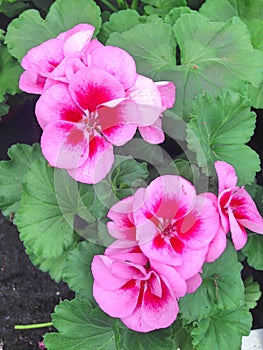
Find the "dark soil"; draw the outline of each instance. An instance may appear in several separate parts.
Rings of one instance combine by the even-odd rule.
[[[0,215],[0,330],[0,344],[2,339],[4,344],[3,348],[0,346],[0,350],[18,350],[39,349],[38,342],[42,340],[42,335],[49,331],[47,328],[43,329],[22,331],[14,330],[14,324],[27,324],[47,322],[51,321],[51,313],[60,300],[67,299],[71,299],[73,295],[64,283],[57,284],[49,278],[49,275],[38,270],[30,261],[19,238],[18,232],[13,224]],[[7,152],[8,147],[16,143],[25,143],[32,144],[39,141],[41,131],[39,128],[34,116],[34,103],[28,102],[6,118],[0,123],[0,159],[8,159]],[[251,145],[260,155],[262,160],[263,152],[262,142],[263,126],[263,117],[258,119],[257,133],[253,138]],[[253,312],[253,328],[263,328],[263,297],[256,308]],[[254,279],[261,283],[261,289],[263,292],[263,272],[256,271],[246,265],[243,271],[244,278],[252,273]],[[262,178],[259,178],[259,182],[262,182]]]

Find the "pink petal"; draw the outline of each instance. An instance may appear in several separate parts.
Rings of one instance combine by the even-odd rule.
[[[165,140],[165,136],[163,131],[162,130],[162,122],[160,117],[153,125],[144,127],[139,127],[139,130],[142,137],[146,142],[153,144],[157,144],[161,143]]]
[[[78,55],[80,56],[82,51],[88,46],[93,35],[95,28],[95,27],[89,24],[80,24],[69,30],[65,33],[64,40],[64,56]]]
[[[126,317],[132,314],[137,305],[140,289],[140,285],[135,283],[137,282],[132,280],[126,283],[125,285],[118,289],[113,291],[105,289],[99,286],[95,280],[93,287],[93,295],[101,309],[112,317],[120,317],[118,318]]]
[[[228,207],[230,203],[234,189],[235,188],[231,188],[225,190],[218,195],[218,206],[220,217],[222,227],[226,235],[228,233],[230,228],[228,215],[227,210]]]
[[[94,256],[91,268],[94,279],[98,285],[102,288],[113,291],[118,289],[120,288],[125,284],[126,284],[129,279],[127,278],[116,278],[111,272],[111,268],[113,261],[112,259],[106,256],[100,255],[102,256],[96,255],[98,256]]]
[[[252,231],[263,234],[263,219],[258,210],[252,198],[244,188],[239,189],[241,190],[236,191],[233,195],[231,199],[230,205],[234,211],[234,215],[238,223]]]
[[[142,302],[142,315],[145,322],[156,329],[165,328],[170,326],[175,320],[177,316],[179,310],[177,302],[175,298],[172,293],[165,284],[166,283],[161,282],[162,286],[162,297],[155,296],[157,295],[152,294],[150,288],[146,288],[145,293],[144,291]]]
[[[176,226],[179,238],[189,247],[193,249],[199,249],[209,245],[214,238],[219,228],[219,215],[218,210],[212,200],[208,196],[202,195],[198,195],[197,198],[196,207],[182,219],[176,222]]]
[[[145,277],[146,272],[144,267],[139,265],[137,266],[129,261],[125,259],[125,263],[124,260],[122,262],[117,260],[113,261],[111,268],[111,272],[114,277],[121,279],[133,280],[142,279]]]
[[[41,94],[43,93],[46,80],[46,78],[41,75],[36,71],[32,69],[29,69],[22,73],[20,77],[19,84],[19,88],[23,91],[29,93],[37,94]]]
[[[77,71],[86,67],[82,61],[79,58],[75,57],[65,57],[61,62],[54,70],[50,73],[49,78],[53,78],[55,80],[63,82],[68,84],[71,80]]]
[[[113,164],[114,160],[113,149],[111,144],[104,140],[101,136],[97,135],[90,141],[89,146],[89,153],[88,157],[81,167],[74,169],[68,170],[69,175],[78,181],[85,183],[91,184],[95,184],[101,181],[109,172]]]
[[[44,157],[47,159],[50,165],[56,167],[60,168],[69,169],[82,165],[86,159],[88,155],[88,140],[83,131],[79,128],[77,124],[65,121],[58,120],[48,124],[45,128],[42,135],[41,140],[41,146]]]
[[[90,55],[93,51],[94,50],[98,48],[104,47],[104,45],[100,43],[97,39],[92,39],[94,40],[91,40],[88,46],[83,50],[82,55],[82,59],[84,63],[86,66],[90,66],[91,64],[91,60]]]
[[[75,103],[72,99],[69,93],[67,86],[63,84],[56,84],[51,87],[41,95],[37,102],[35,111],[37,119],[40,125],[43,129],[50,123],[57,120],[61,120],[73,122],[77,122],[82,119],[83,113],[79,107]]]
[[[133,197],[129,197],[120,201],[113,205],[107,215],[112,221],[107,223],[108,230],[111,235],[115,238],[120,239],[125,239],[135,241],[136,239],[136,229],[133,222],[132,211],[132,203]]]
[[[22,59],[21,64],[23,68],[27,70],[29,69],[33,69],[40,74],[46,77],[50,74],[57,65],[62,61],[64,57],[63,50],[63,41],[56,38],[45,41],[40,45],[29,50],[26,56]]]
[[[246,243],[247,239],[247,234],[244,228],[240,226],[233,214],[232,209],[230,208],[228,208],[228,212],[230,224],[231,235],[234,246],[236,250],[239,250],[243,248]]]
[[[139,75],[138,74],[134,85],[126,91],[126,96],[129,97],[138,104],[139,110],[139,126],[149,126],[155,123],[160,116],[162,111],[162,103],[160,94],[158,89],[154,82],[149,78]]]
[[[69,85],[69,90],[71,95],[73,99],[83,110],[91,112],[95,111],[99,105],[112,100],[125,97],[125,93],[122,86],[117,79],[108,72],[93,68],[86,68],[78,71],[72,79]]]
[[[93,50],[90,54],[90,66],[96,68],[106,71],[116,77],[116,78],[122,85],[125,91],[129,88],[135,83],[136,77],[136,66],[134,61],[132,57],[125,51],[117,47],[109,46],[105,46]]]
[[[173,82],[161,81],[159,82],[155,82],[161,96],[162,104],[162,110],[165,111],[165,110],[173,107],[175,101],[176,95],[176,88]]]
[[[206,258],[206,262],[212,262],[216,260],[224,251],[227,245],[227,240],[225,231],[222,227],[221,224],[214,238],[210,244]]]
[[[134,311],[130,316],[123,318],[122,317],[122,321],[128,328],[133,330],[137,332],[149,332],[155,329],[155,327],[151,325],[148,325],[143,318],[143,314],[142,311],[141,306],[137,306]]]
[[[216,161],[215,164],[214,163],[218,178],[219,194],[223,191],[232,187],[236,186],[238,180],[236,174],[235,170],[233,166],[223,161]]]
[[[133,138],[137,128],[137,106],[133,102],[125,100],[119,99],[121,100],[114,100],[104,104],[97,110],[99,122],[101,126],[101,130],[103,134],[109,142],[117,146],[123,145]]]
[[[172,289],[174,294],[176,298],[183,297],[186,293],[186,282],[176,270],[175,268],[166,264],[161,263],[154,260],[150,260],[150,264],[152,269],[158,273],[158,274],[165,283],[168,286]]]
[[[145,191],[144,196],[139,198],[139,192],[134,195],[134,205],[137,209],[134,213],[135,224],[137,225],[146,220],[157,218],[163,223],[165,220],[170,221],[175,218],[178,220],[186,215],[196,204],[196,193],[194,187],[190,182],[179,176],[171,175],[163,175],[152,181]]]
[[[189,293],[189,294],[193,293],[199,288],[202,283],[202,279],[200,275],[201,274],[197,274],[190,279],[186,280],[187,288],[187,293]]]

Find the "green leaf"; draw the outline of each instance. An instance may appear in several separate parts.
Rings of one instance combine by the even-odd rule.
[[[187,6],[187,4],[185,0],[141,0],[148,5],[144,7],[144,9],[145,13],[149,15],[154,14],[164,17],[174,8],[182,6]]]
[[[25,1],[15,1],[4,0],[0,1],[0,13],[2,13],[6,16],[10,18],[16,17],[18,14],[30,7],[30,5]]]
[[[239,19],[235,17],[226,23],[212,22],[207,18],[196,12],[189,14],[184,14],[176,22],[174,26],[175,35],[181,52],[181,65],[170,67],[166,67],[166,73],[164,70],[157,75],[158,80],[172,80],[177,87],[177,98],[173,111],[179,115],[187,118],[190,111],[193,99],[201,92],[205,90],[216,96],[223,90],[233,89],[237,91],[243,90],[245,82],[250,82],[253,86],[257,86],[261,83],[263,76],[263,56],[262,52],[254,49],[251,44],[250,39],[250,34],[245,24]]]
[[[9,53],[6,46],[4,45],[0,46],[0,101],[1,103],[4,99],[6,93],[13,95],[20,91],[18,86],[18,82],[21,72],[22,74],[22,69],[20,65],[18,63]]]
[[[20,203],[22,188],[22,181],[25,175],[32,164],[41,156],[41,151],[38,143],[32,146],[20,144],[10,146],[8,151],[9,161],[0,161],[0,207],[4,215],[7,216],[16,213]]]
[[[255,173],[260,170],[259,158],[255,151],[243,144],[248,142],[254,131],[256,119],[255,113],[250,111],[250,101],[246,98],[237,93],[228,91],[221,94],[215,98],[207,92],[199,96],[193,104],[192,112],[193,116],[187,126],[187,141],[189,149],[196,153],[198,165],[209,175],[213,175],[215,161],[220,160],[225,161],[233,165],[237,173],[240,185],[254,181]]]
[[[39,255],[36,255],[32,253],[27,248],[26,253],[28,254],[31,261],[34,265],[38,267],[41,271],[46,272],[48,272],[50,276],[54,281],[58,283],[62,280],[64,266],[67,258],[70,253],[75,247],[77,244],[77,239],[70,248],[62,253],[61,255],[55,258],[46,258],[46,259]]]
[[[141,74],[154,78],[158,71],[162,70],[168,66],[175,65],[176,61],[176,45],[172,29],[168,24],[162,23],[147,23],[145,24],[139,24],[128,31],[121,34],[117,33],[113,33],[111,34],[107,43],[109,45],[117,46],[124,49],[130,53],[136,61],[137,71]]]
[[[93,308],[87,299],[75,299],[71,301],[66,300],[61,303],[55,308],[55,312],[52,316],[53,322],[59,333],[50,333],[45,335],[45,344],[48,350],[60,350],[64,349],[71,350],[85,350],[89,349],[104,350],[115,350],[115,336],[111,326],[111,319],[102,312],[98,307]]]
[[[263,236],[259,234],[255,234],[251,233],[252,234],[248,234],[248,240],[246,244],[242,250],[242,252],[247,258],[247,260],[248,264],[258,270],[263,270],[263,258],[262,260],[263,253]]]
[[[0,102],[0,117],[3,116],[6,116],[4,115],[8,114],[10,107],[9,105],[4,102]],[[1,118],[0,118],[0,122],[1,122]],[[1,207],[1,203],[0,205]]]
[[[248,335],[250,331],[252,323],[252,317],[246,307],[240,307],[240,308],[229,310],[219,310],[209,317],[202,319],[200,323],[195,327],[191,333],[194,339],[193,341],[194,349],[199,350],[229,350],[230,344],[232,350],[240,350],[241,346],[242,336]]]
[[[133,331],[129,329],[123,324],[119,322],[115,324],[115,333],[117,333],[116,339],[117,339],[116,343],[117,350],[135,350],[133,349],[140,350],[150,349],[159,350],[170,350],[174,349],[174,344],[173,340],[171,336],[171,327],[165,329],[143,333]]]
[[[40,9],[44,10],[46,12],[48,11],[51,5],[54,1],[55,0],[45,0],[43,3],[43,0],[33,0],[34,5]]]
[[[250,84],[247,86],[248,90],[247,95],[250,100],[253,107],[259,109],[263,108],[263,82],[258,86],[260,87],[255,87]]]
[[[191,164],[188,160],[182,159],[178,158],[180,159],[176,159],[172,162],[171,166],[174,171],[173,173],[177,175],[179,175],[192,182],[193,183],[200,177],[200,173],[199,169],[195,164]]]
[[[173,324],[172,327],[172,337],[174,342],[174,346],[173,349],[192,350],[194,350],[192,344],[193,339],[188,329],[184,327],[183,326],[178,316],[176,320]]]
[[[68,255],[63,272],[63,280],[68,284],[69,288],[75,292],[77,297],[82,298],[87,298],[90,302],[94,302],[92,289],[93,283],[93,277],[91,271],[91,264],[94,256],[97,255],[103,254],[104,250],[101,246],[100,246],[87,241],[82,242]]]
[[[115,158],[114,164],[110,172],[106,178],[99,183],[94,186],[97,197],[105,207],[109,208],[115,203],[121,199],[125,198],[131,195],[140,187],[145,187],[145,180],[148,176],[147,163],[140,163],[136,161],[130,157],[117,155]]]
[[[249,309],[252,309],[256,307],[257,303],[257,302],[260,298],[262,294],[260,290],[260,286],[258,282],[254,282],[252,276],[250,276],[244,281],[245,291],[245,302]]]
[[[179,301],[181,317],[188,323],[195,321],[199,321],[208,316],[221,309],[231,309],[240,307],[244,302],[244,286],[240,274],[242,266],[237,259],[237,254],[232,245],[230,243],[224,253],[213,263],[206,263],[203,268],[202,278],[203,282],[194,294],[188,294]]]
[[[46,161],[42,158],[35,162],[31,167],[24,179],[23,189],[20,207],[15,218],[15,222],[20,232],[20,238],[24,243],[26,248],[36,256],[40,256],[46,259],[55,258],[60,256],[73,245],[76,240],[75,227],[75,220],[76,216],[83,217],[87,221],[94,221],[95,219],[91,213],[91,209],[94,202],[94,194],[92,186],[80,184],[79,187],[77,182],[70,178],[66,171],[49,167]]]
[[[261,38],[263,34],[263,26],[262,21],[263,15],[262,0],[249,0],[245,1],[241,0],[223,0],[219,1],[215,0],[208,0],[201,6],[200,12],[206,16],[213,21],[226,21],[235,16],[239,17],[248,27],[251,34],[251,40],[254,47],[262,50],[263,46]]]
[[[93,0],[75,0],[73,3],[72,0],[57,0],[50,8],[45,20],[43,20],[37,10],[29,10],[25,11],[16,19],[15,19],[9,24],[5,42],[7,43],[9,52],[20,61],[24,57],[28,50],[51,38],[55,37],[60,33],[67,30],[80,23],[90,23],[96,27],[96,34],[98,31],[101,24],[100,9]]]
[[[181,16],[182,15],[186,13],[192,13],[193,11],[188,7],[179,7],[172,9],[165,17],[165,22],[173,26],[176,22]]]

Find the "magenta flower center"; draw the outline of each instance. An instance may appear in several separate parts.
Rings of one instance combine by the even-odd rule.
[[[99,133],[101,132],[101,128],[97,111],[89,112],[87,111],[83,116],[81,121],[85,128],[88,134],[93,134],[95,130]]]
[[[176,236],[177,234],[176,223],[171,223],[167,225],[161,232],[162,237],[166,237],[170,238]]]

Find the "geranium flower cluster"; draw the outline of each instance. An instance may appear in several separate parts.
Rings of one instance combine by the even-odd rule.
[[[41,94],[36,106],[36,117],[43,131],[41,142],[42,153],[51,166],[66,169],[71,177],[81,182],[94,184],[100,182],[110,170],[114,161],[113,146],[119,146],[123,145],[133,138],[138,127],[143,138],[148,142],[157,144],[164,141],[164,135],[161,125],[161,116],[163,111],[173,106],[175,99],[175,87],[173,83],[167,82],[154,82],[150,79],[141,75],[137,74],[134,60],[127,52],[117,47],[105,46],[92,38],[95,28],[88,24],[79,24],[73,28],[29,50],[21,63],[25,71],[21,76],[19,85],[21,90],[31,93]]]
[[[193,185],[188,181],[180,176],[170,175],[161,176],[151,182],[148,187],[138,189],[133,196],[128,197],[113,205],[108,214],[111,221],[107,224],[110,235],[116,239],[106,250],[104,255],[95,256],[92,265],[94,279],[93,294],[100,307],[110,316],[120,318],[126,326],[136,331],[145,332],[170,326],[175,320],[179,311],[178,299],[196,290],[202,282],[201,275],[203,263],[215,261],[223,252],[226,247],[227,240],[226,236],[230,229],[235,248],[240,249],[244,246],[247,236],[245,227],[259,233],[263,234],[263,220],[251,198],[244,188],[236,187],[237,179],[234,168],[225,162],[217,161],[215,165],[218,176],[219,188],[219,193],[218,197],[212,193],[197,194]]]

